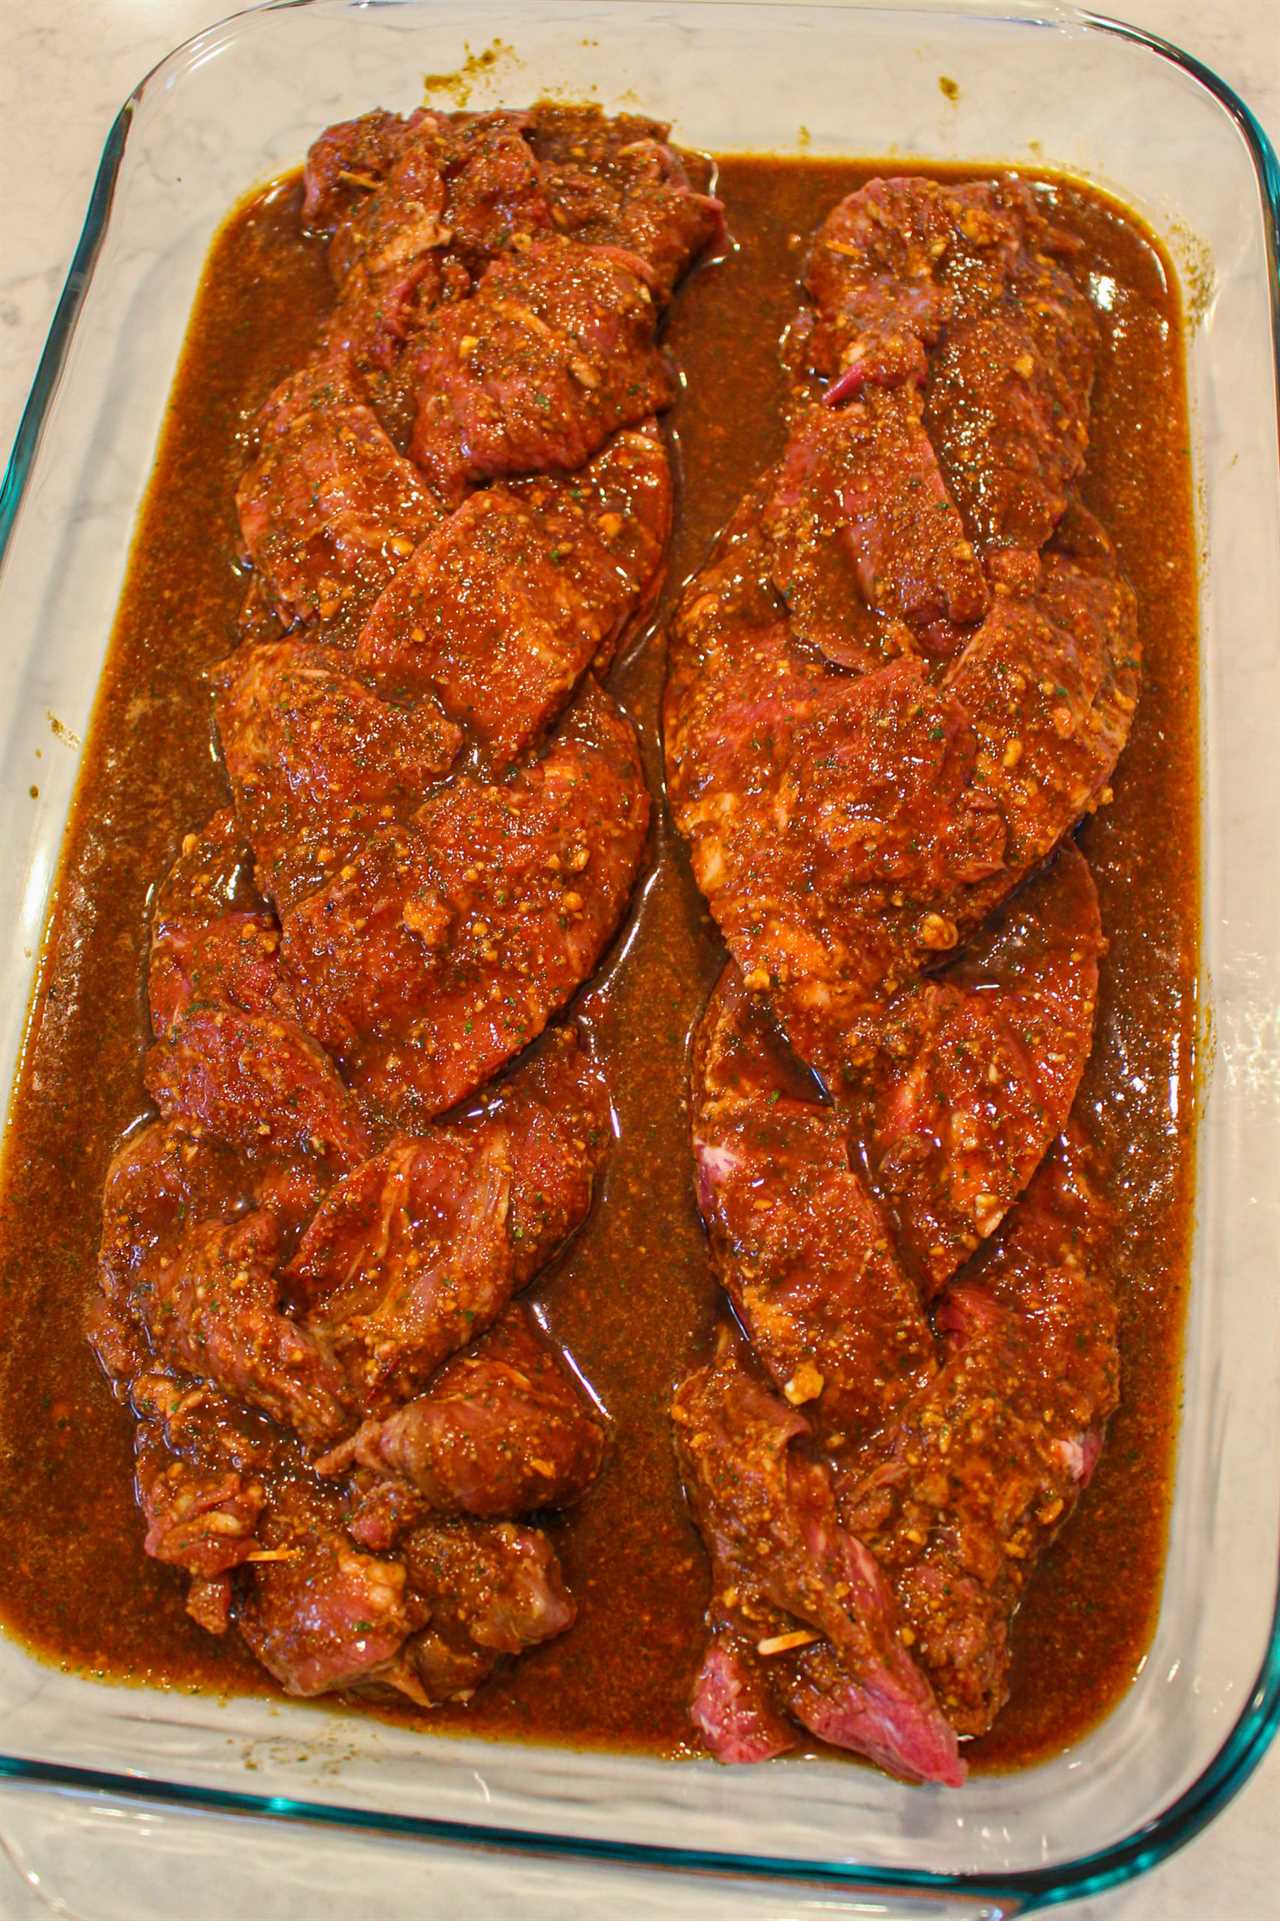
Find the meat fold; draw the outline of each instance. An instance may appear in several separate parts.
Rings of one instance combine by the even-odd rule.
[[[681,1384],[673,1405],[677,1450],[688,1498],[712,1559],[711,1648],[695,1689],[695,1716],[712,1752],[724,1760],[762,1758],[782,1742],[782,1707],[822,1738],[860,1753],[905,1779],[958,1784],[965,1778],[954,1735],[901,1636],[892,1592],[868,1552],[839,1522],[828,1471],[799,1450],[808,1424],[748,1371],[734,1335],[723,1331],[714,1361]]]
[[[470,277],[505,247],[548,228],[551,215],[525,135],[527,115],[512,112],[451,116],[422,111],[394,128],[349,122],[348,146],[366,166],[333,168],[342,148],[337,128],[321,138],[328,144],[309,167],[304,215],[335,215],[328,259],[340,292],[336,310],[324,333],[328,344],[350,354],[362,369],[388,368],[407,339],[440,299],[465,293]],[[338,211],[338,185],[351,185],[362,174],[355,198]]]
[[[368,1135],[351,1096],[330,1059],[297,1021],[275,1016],[252,1014],[213,1002],[192,1004],[166,1037],[149,1051],[144,1074],[146,1088],[165,1117],[186,1119],[241,1153],[260,1156],[270,1153],[312,1156],[325,1168],[335,1172],[355,1165],[368,1152]]]
[[[323,620],[336,632],[355,624],[443,510],[412,463],[398,453],[379,423],[355,374],[340,357],[316,358],[274,390],[258,419],[260,449],[237,485],[236,502],[244,544],[265,591],[283,622]]]
[[[621,638],[649,611],[658,589],[673,514],[670,462],[654,421],[615,435],[595,458],[570,477],[536,475],[495,485],[472,495],[408,560],[377,601],[359,637],[356,656],[362,671],[396,698],[429,690],[478,737],[493,765],[503,767],[536,741],[558,714],[589,665],[603,675]]]
[[[979,559],[947,487],[922,418],[922,397],[915,387],[870,387],[837,411],[811,407],[797,424],[770,484],[759,521],[769,580],[786,605],[792,640],[813,648],[833,664],[859,672],[904,652],[949,658],[964,642],[964,629],[987,613],[991,593]]]
[[[791,1407],[803,1406],[808,1428],[830,1452],[854,1451],[894,1408],[930,1378],[935,1368],[934,1339],[915,1284],[898,1261],[881,1209],[850,1158],[846,1122],[788,1050],[769,1014],[746,993],[731,962],[716,987],[695,1038],[690,1093],[697,1193],[718,1276],[761,1363]]]
[[[503,475],[532,470],[573,471],[591,457],[618,428],[639,424],[674,399],[673,379],[655,344],[657,309],[643,260],[618,248],[582,245],[550,236],[499,258],[487,269],[471,297],[436,310],[426,322],[413,350],[418,404],[410,451],[430,486],[451,503],[459,500],[468,486]]]
[[[269,1213],[261,1210],[229,1223],[207,1222],[189,1228],[134,1296],[157,1359],[186,1376],[213,1383],[232,1397],[250,1403],[312,1443],[335,1439],[351,1421],[350,1395],[341,1368],[327,1340],[281,1312],[277,1266],[280,1250],[278,1228]]]
[[[391,825],[375,834],[332,880],[285,915],[282,949],[283,968],[306,1026],[334,1054],[369,1110],[402,1128],[416,1128],[478,1087],[534,1038],[594,967],[620,918],[633,886],[648,825],[649,803],[633,730],[591,679],[542,757],[496,784],[462,773],[424,804],[406,826]]]
[[[936,1377],[892,1422],[859,1462],[841,1471],[840,1519],[870,1550],[890,1583],[915,1654],[952,1726],[965,1736],[985,1732],[1008,1696],[1011,1622],[1038,1560],[1070,1515],[1099,1457],[1105,1424],[1118,1399],[1117,1312],[1110,1280],[1097,1264],[1096,1247],[1107,1212],[1091,1182],[1086,1143],[1074,1122],[1040,1170],[986,1259],[945,1294],[937,1318],[948,1339],[949,1359]]]
[[[275,1464],[278,1448],[269,1425],[207,1386],[182,1382],[162,1373],[143,1374],[132,1383],[131,1402],[139,1420],[135,1431],[136,1479],[146,1525],[145,1550],[152,1557],[182,1568],[203,1585],[197,1602],[208,1610],[212,1598],[210,1588],[251,1557],[257,1546],[257,1525],[266,1505],[265,1473]],[[219,1631],[226,1631],[226,1613],[222,1610]],[[229,1582],[221,1590],[230,1604]]]
[[[440,1123],[413,1137],[400,1137],[333,1186],[316,1211],[286,1272],[307,1329],[333,1346],[369,1413],[381,1415],[425,1385],[441,1363],[486,1329],[586,1216],[608,1133],[604,1088],[571,1031],[562,1030],[500,1090],[486,1111],[455,1123]]]
[[[153,1352],[147,1330],[153,1318],[169,1319],[171,1310],[160,1306],[172,1293],[189,1234],[196,1227],[229,1224],[251,1213],[270,1218],[281,1247],[287,1247],[318,1199],[323,1184],[321,1170],[308,1161],[267,1153],[247,1164],[196,1123],[179,1119],[150,1123],[127,1136],[112,1159],[105,1184],[98,1292],[89,1310],[90,1337],[106,1372],[122,1390],[147,1369]]]
[[[224,1002],[249,1012],[262,1013],[281,1002],[278,974],[278,928],[266,904],[247,881],[249,850],[231,809],[222,809],[201,830],[185,836],[176,862],[158,889],[153,911],[147,985],[152,1031],[160,1039],[171,1032],[192,1001]]]
[[[408,134],[427,117],[426,109],[407,118],[379,108],[355,118],[328,126],[308,148],[303,176],[304,196],[301,213],[304,226],[314,231],[332,231],[363,205],[370,192],[377,190],[390,170]]]
[[[243,834],[253,848],[257,883],[281,915],[334,874],[370,834],[390,820],[408,816],[454,761],[463,736],[429,693],[388,701],[353,673],[348,653],[293,638],[241,648],[223,665],[215,710],[218,732]]]
[[[894,1245],[926,1296],[931,1297],[970,1254],[997,1229],[1068,1118],[1092,1044],[1099,957],[1105,947],[1092,875],[1081,853],[1068,843],[1047,869],[1028,882],[945,971],[902,989],[863,1030],[864,1064],[845,1092],[845,1107],[856,1150],[892,1225]]]
[[[683,153],[669,144],[667,124],[632,115],[606,116],[594,107],[540,102],[529,115],[529,131],[553,225],[562,233],[586,244],[615,245],[643,259],[654,291],[665,301],[693,259],[723,243],[725,231],[723,204],[708,191],[711,167],[699,156]]]
[[[604,1444],[604,1425],[576,1379],[522,1305],[510,1306],[472,1348],[443,1367],[426,1393],[404,1403],[383,1420],[371,1420],[316,1465],[323,1475],[358,1469],[359,1505],[347,1528],[358,1542],[372,1548],[386,1548],[406,1525],[429,1514],[467,1514],[484,1519],[512,1517],[547,1506],[566,1507],[584,1493],[598,1473]]]

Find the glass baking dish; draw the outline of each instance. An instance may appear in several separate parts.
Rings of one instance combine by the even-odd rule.
[[[1255,1767],[1280,1717],[1277,1589],[1280,1303],[1274,1252],[1280,1239],[1280,891],[1273,885],[1280,796],[1280,507],[1276,396],[1280,168],[1250,112],[1213,74],[1147,34],[1062,6],[720,4],[711,0],[393,0],[390,5],[304,0],[245,13],[179,48],[136,89],[109,136],[81,240],[0,494],[0,793],[8,835],[0,897],[0,1072],[14,1065],[78,756],[57,746],[83,736],[192,298],[212,232],[252,184],[298,163],[317,128],[375,103],[406,110],[421,99],[423,73],[469,69],[469,104],[517,103],[547,92],[670,117],[682,141],[709,149],[914,157],[1059,167],[1111,189],[1162,234],[1184,278],[1200,543],[1206,1022],[1193,1283],[1171,1544],[1157,1634],[1132,1688],[1107,1720],[1067,1752],[1016,1775],[978,1777],[957,1794],[905,1789],[868,1770],[814,1760],[754,1770],[419,1735],[335,1710],[105,1686],[37,1662],[18,1644],[0,1639],[1,1770],[18,1780],[418,1837],[441,1837],[661,1867],[809,1880],[915,1912],[947,1905],[1007,1915],[1134,1876],[1198,1831]],[[29,792],[36,748],[44,748],[38,799]]]

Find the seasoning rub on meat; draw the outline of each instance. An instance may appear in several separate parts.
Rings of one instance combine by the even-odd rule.
[[[1036,1564],[1089,1480],[1118,1391],[1115,1301],[1094,1265],[1106,1218],[1075,1097],[1092,1045],[1103,937],[1093,879],[1070,835],[1103,802],[1138,699],[1136,605],[1106,535],[1077,493],[1087,457],[1096,329],[1070,238],[1050,224],[1030,187],[1005,177],[962,186],[912,178],[870,181],[833,209],[811,245],[804,308],[786,341],[791,403],[783,455],[745,497],[672,619],[665,744],[671,806],[730,957],[695,1037],[690,1094],[698,1198],[715,1266],[739,1326],[677,1391],[672,1412],[687,1496],[711,1558],[713,1593],[691,1715],[719,1760],[758,1761],[795,1744],[801,1727],[910,1781],[962,1782],[959,1738],[986,1732],[1009,1694],[1010,1624]]]
[[[671,459],[656,420],[676,388],[656,333],[676,281],[721,230],[721,212],[655,122],[545,105],[527,113],[369,115],[321,134],[307,161],[303,219],[327,237],[336,300],[309,356],[265,400],[235,499],[250,578],[237,648],[214,674],[216,727],[231,800],[188,836],[156,896],[147,987],[152,1037],[143,1075],[156,1115],[122,1140],[107,1177],[93,1341],[136,1422],[136,1473],[148,1553],[188,1574],[188,1611],[211,1634],[232,1627],[287,1692],[394,1689],[422,1707],[467,1698],[500,1661],[563,1632],[576,1617],[549,1535],[525,1518],[579,1499],[597,1476],[607,1438],[601,1412],[517,1296],[588,1214],[609,1138],[608,1089],[573,1023],[548,1026],[594,969],[625,911],[643,856],[651,810],[633,727],[603,685],[616,649],[644,623],[661,582],[672,517]]]

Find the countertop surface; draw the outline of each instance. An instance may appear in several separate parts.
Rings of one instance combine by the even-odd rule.
[[[134,1882],[130,1913],[199,1921],[243,1912],[313,1921],[362,1909],[388,1916],[449,1914],[460,1921],[519,1907],[528,1920],[602,1912],[628,1917],[750,1917],[768,1921],[851,1912],[846,1904],[799,1889],[754,1888],[521,1861],[464,1851],[370,1841],[336,1862],[324,1844],[269,1823],[240,1823],[158,1809],[124,1810],[100,1800],[9,1788],[0,1799],[0,1921],[53,1914],[89,1921],[119,1910],[100,1890]],[[138,79],[174,45],[225,15],[217,0],[0,0],[0,449],[11,442],[80,226],[103,139],[119,104]],[[1251,1782],[1209,1829],[1173,1859],[1128,1888],[1057,1910],[1083,1921],[1280,1921],[1280,1747],[1278,1741]],[[1243,94],[1280,146],[1280,6],[1269,0],[1128,0],[1115,11],[1198,55]],[[881,1903],[851,1911],[884,1914]]]

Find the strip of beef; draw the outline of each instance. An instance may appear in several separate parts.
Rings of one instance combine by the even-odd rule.
[[[604,1445],[604,1426],[574,1376],[522,1306],[509,1307],[469,1353],[456,1357],[441,1370],[427,1393],[404,1404],[383,1420],[370,1421],[316,1465],[324,1475],[359,1468],[360,1504],[347,1526],[355,1539],[369,1548],[385,1548],[408,1522],[431,1514],[466,1514],[487,1519],[517,1516],[545,1506],[565,1507],[583,1495],[598,1473]]]
[[[408,1591],[403,1561],[370,1555],[356,1548],[343,1529],[341,1496],[304,1475],[279,1482],[259,1526],[260,1539],[277,1558],[254,1561],[237,1613],[237,1626],[248,1647],[289,1694],[307,1697],[362,1685],[392,1667],[408,1635],[421,1625],[426,1610]]]
[[[656,339],[656,303],[719,218],[655,126],[579,116],[585,145],[566,146],[572,116],[547,109],[538,150],[531,114],[375,115],[328,130],[309,155],[304,218],[328,229],[337,303],[309,361],[267,398],[236,502],[253,576],[241,613],[245,644],[218,672],[217,722],[235,804],[187,840],[158,898],[149,983],[155,1033],[143,1076],[161,1117],[124,1144],[108,1182],[94,1339],[120,1394],[132,1394],[147,1551],[189,1575],[188,1611],[213,1633],[237,1619],[247,1644],[291,1693],[395,1687],[422,1704],[466,1695],[500,1659],[564,1630],[574,1614],[548,1541],[498,1518],[577,1498],[599,1469],[604,1427],[566,1365],[510,1300],[585,1217],[608,1126],[605,1092],[573,1035],[562,1033],[460,1120],[433,1121],[522,1050],[593,966],[623,911],[647,832],[648,802],[634,732],[593,680],[655,601],[671,518],[672,473],[653,415],[673,391]],[[494,482],[450,521],[432,477],[455,504],[476,480]],[[399,450],[408,440],[412,400],[424,472]],[[402,1536],[412,1564],[380,1551]]]
[[[572,1032],[564,1029],[515,1074],[486,1111],[466,1121],[429,1127],[419,1137],[400,1139],[332,1188],[307,1229],[288,1271],[295,1294],[306,1307],[306,1322],[335,1346],[367,1407],[380,1414],[423,1387],[441,1363],[485,1329],[586,1216],[607,1133],[603,1088]]]
[[[1090,1184],[1082,1138],[1072,1129],[1042,1166],[1021,1204],[977,1271],[953,1287],[938,1312],[952,1349],[945,1368],[873,1446],[861,1472],[847,1471],[840,1498],[842,1521],[869,1547],[891,1582],[916,1654],[953,1726],[963,1735],[985,1732],[1008,1696],[1011,1621],[1038,1560],[1072,1511],[1099,1455],[1105,1421],[1117,1403],[1116,1302],[1094,1252],[1105,1209]]]
[[[1134,594],[1109,563],[1083,562],[1071,555],[1048,552],[1015,591],[997,593],[991,613],[947,674],[946,690],[964,711],[977,751],[975,774],[1004,821],[1008,837],[1006,862],[1017,874],[1042,861],[1083,813],[1098,804],[1128,736],[1139,691],[1140,652]]]
[[[505,766],[537,740],[557,715],[588,666],[603,674],[620,639],[653,606],[673,517],[670,462],[654,421],[638,429],[617,433],[588,465],[571,478],[535,475],[477,492],[419,546],[380,597],[360,634],[356,657],[361,670],[393,697],[432,691],[452,716],[474,731],[494,765]]]
[[[770,992],[794,1048],[838,1088],[849,1068],[848,1037],[862,1014],[958,945],[1104,794],[1136,705],[1138,655],[1133,597],[1123,582],[1062,556],[1047,557],[1044,588],[1023,598],[1003,592],[939,688],[918,659],[897,660],[856,678],[815,672],[796,662],[785,624],[764,621],[744,593],[729,554],[705,590],[695,581],[675,626],[667,715],[668,784],[678,825],[690,840],[694,872],[750,989]]]
[[[1008,545],[1033,551],[1048,541],[1084,464],[1097,329],[1087,300],[1062,263],[1076,244],[1046,221],[1030,186],[1012,179],[953,185],[910,178],[873,181],[837,205],[817,236],[805,283],[818,309],[812,330],[801,329],[801,354],[810,367],[832,380],[826,399],[833,404],[871,384],[923,386],[925,425],[970,537],[984,549]]]
[[[953,1732],[939,1712],[928,1683],[899,1637],[894,1599],[871,1557],[837,1519],[829,1475],[794,1445],[808,1432],[804,1419],[764,1387],[745,1367],[737,1339],[724,1329],[714,1361],[682,1383],[673,1403],[677,1448],[686,1491],[713,1563],[711,1664],[694,1691],[704,1737],[721,1758],[736,1758],[742,1742],[769,1748],[779,1728],[741,1672],[768,1661],[771,1695],[822,1737],[861,1753],[904,1778],[957,1785],[965,1778]],[[728,1695],[727,1740],[712,1713]],[[737,1670],[725,1680],[726,1657],[736,1658]],[[725,1642],[725,1622],[732,1621],[736,1642]]]
[[[187,834],[178,858],[157,891],[153,912],[147,986],[152,1029],[157,1038],[166,1035],[193,1001],[225,1001],[248,1011],[264,1012],[279,1002],[278,929],[270,912],[247,880],[249,853],[230,808],[218,811],[199,833]]]
[[[546,1536],[537,1530],[501,1522],[467,1523],[442,1521],[420,1524],[406,1537],[402,1549],[415,1602],[429,1609],[430,1621],[405,1647],[401,1671],[393,1683],[427,1705],[468,1697],[504,1656],[515,1656],[566,1631],[576,1619],[576,1606],[565,1588],[557,1559]]]
[[[804,1405],[810,1429],[828,1451],[853,1450],[933,1374],[934,1339],[914,1284],[897,1260],[880,1210],[860,1173],[851,1167],[844,1118],[821,1097],[811,1077],[790,1055],[769,1014],[745,992],[731,962],[708,1004],[695,1041],[690,1092],[699,1207],[707,1226],[719,1277],[761,1362],[792,1407]]]
[[[462,774],[428,800],[407,826],[392,825],[374,835],[332,881],[292,910],[284,922],[283,964],[298,1005],[310,1031],[337,1056],[364,1101],[399,1127],[416,1127],[480,1085],[532,1039],[593,969],[629,898],[647,831],[649,803],[633,730],[590,679],[542,758],[493,784]]]
[[[895,1246],[927,1296],[937,1292],[966,1257],[994,1232],[1066,1122],[1092,1043],[1099,957],[1104,947],[1096,893],[1088,865],[1072,844],[1066,845],[1048,870],[1031,880],[946,973],[905,988],[866,1027],[867,1063],[847,1094],[853,1127],[873,1187],[893,1223]]]
[[[414,349],[418,404],[411,451],[430,484],[444,499],[457,503],[468,486],[500,476],[533,470],[572,471],[583,465],[618,428],[638,424],[671,403],[674,384],[655,342],[657,310],[641,259],[618,249],[546,237],[493,262],[470,298],[441,308],[430,316]]]
[[[369,833],[389,820],[406,816],[451,764],[461,743],[461,732],[428,693],[397,700],[384,698],[354,674],[348,653],[299,640],[289,639],[240,648],[222,668],[215,716],[241,829],[255,851],[257,882],[281,914],[336,872]]]
[[[381,589],[443,512],[412,464],[397,452],[378,421],[358,381],[339,358],[315,359],[276,388],[259,418],[260,451],[242,475],[235,495],[243,540],[266,593],[283,620],[324,621],[331,637],[354,631]]]
[[[964,644],[964,630],[985,614],[991,595],[980,562],[946,486],[922,419],[919,389],[870,386],[840,410],[809,408],[792,432],[760,518],[770,578],[786,604],[793,638],[816,648],[829,660],[859,673],[899,653],[923,651],[933,657],[951,657]]]
[[[669,145],[669,125],[632,115],[604,116],[597,107],[539,103],[530,114],[530,138],[541,165],[542,185],[555,227],[580,242],[620,246],[646,262],[655,291],[665,301],[691,262],[706,249],[722,244],[725,232],[723,203],[706,191],[711,169],[701,157],[683,153]]]
[[[310,1157],[333,1173],[357,1164],[368,1152],[368,1136],[352,1099],[327,1056],[296,1022],[203,1002],[190,1007],[169,1035],[150,1049],[144,1073],[146,1087],[165,1117],[189,1120],[242,1154]]]

